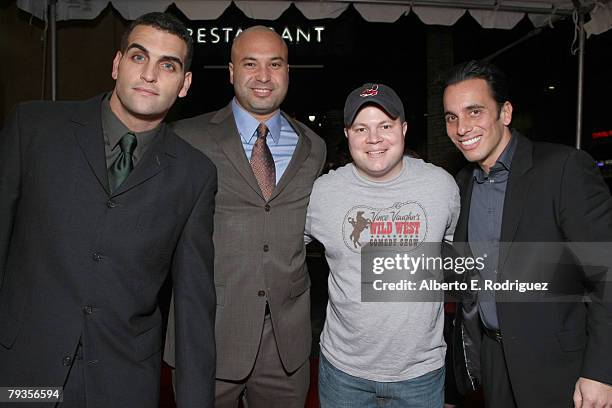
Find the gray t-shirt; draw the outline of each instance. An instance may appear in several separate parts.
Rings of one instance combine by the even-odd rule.
[[[321,337],[321,352],[335,367],[353,376],[380,382],[403,381],[420,376],[443,366],[446,346],[443,337],[443,306],[441,302],[361,302],[361,247],[371,241],[385,239],[385,231],[373,229],[372,220],[408,215],[418,220],[419,226],[413,229],[410,239],[426,242],[440,242],[444,239],[451,240],[459,212],[460,203],[458,189],[452,177],[442,169],[419,159],[404,157],[402,170],[396,178],[383,182],[374,182],[359,175],[352,163],[319,178],[314,185],[308,209],[305,234],[307,243],[312,237],[324,245],[330,270],[328,284],[329,296],[326,321]]]

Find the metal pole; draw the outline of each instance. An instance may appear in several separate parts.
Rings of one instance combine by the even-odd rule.
[[[51,59],[50,63],[51,65],[51,97],[52,101],[56,101],[57,97],[57,41],[56,18],[56,8],[57,0],[50,0],[49,5],[49,23],[50,37]]]
[[[576,148],[581,150],[582,121],[583,95],[584,67],[585,40],[584,21],[584,14],[581,10],[578,17],[579,35],[578,73],[577,106],[576,131]]]
[[[506,46],[495,52],[481,59],[483,61],[491,62],[495,58],[500,55],[512,48],[533,37],[539,34],[543,31],[545,27],[540,27],[531,31],[519,39]]]

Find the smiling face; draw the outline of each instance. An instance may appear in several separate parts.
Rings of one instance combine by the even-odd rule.
[[[387,181],[398,175],[401,170],[404,147],[404,139],[407,129],[407,122],[402,122],[399,117],[393,120],[385,111],[375,105],[367,105],[358,112],[350,128],[345,128],[345,134],[348,139],[349,149],[357,170],[363,177],[375,181]]]
[[[443,99],[447,134],[451,140],[469,162],[477,162],[487,174],[506,147],[511,137],[511,133],[508,127],[512,118],[512,105],[506,101],[500,108],[492,96],[487,82],[483,79],[473,78],[450,85],[445,89]]]
[[[286,45],[276,33],[265,27],[256,27],[243,31],[236,39],[232,47],[231,56],[231,61],[229,65],[230,81],[233,84],[237,103],[261,122],[267,120],[277,112],[287,93],[289,80],[288,74],[289,68],[287,61],[288,54]]]
[[[126,50],[117,52],[113,62],[112,77],[116,81],[114,90],[110,100],[111,109],[117,116],[131,131],[144,131],[152,129],[158,125],[178,97],[185,97],[191,83],[191,72],[185,73],[183,67],[187,52],[187,45],[179,36],[145,25],[140,25],[135,27],[129,36]]]

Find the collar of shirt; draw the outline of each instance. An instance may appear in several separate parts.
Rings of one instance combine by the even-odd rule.
[[[494,166],[491,167],[489,174],[485,173],[480,166],[476,166],[473,173],[474,180],[478,183],[481,184],[490,179],[497,181],[495,182],[504,181],[508,178],[503,176],[506,175],[510,172],[512,159],[517,146],[517,137],[511,136],[510,140]]]
[[[236,98],[233,98],[232,103],[232,109],[236,124],[243,143],[248,144],[254,144],[257,136],[256,131],[260,123],[249,113],[245,110],[237,103]],[[278,144],[280,138],[281,128],[281,115],[279,110],[272,117],[265,122],[265,123],[269,130],[272,141],[274,144]]]
[[[118,146],[121,139],[124,135],[130,131],[118,118],[111,109],[110,104],[110,100],[111,94],[109,93],[104,98],[102,102],[101,109],[102,126],[104,135],[104,142],[111,147],[111,150],[115,150]],[[158,126],[151,130],[144,132],[131,132],[136,135],[137,141],[137,148],[133,155],[137,155],[139,152],[143,152],[149,143],[159,131],[162,126]]]

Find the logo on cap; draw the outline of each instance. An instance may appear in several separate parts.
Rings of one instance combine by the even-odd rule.
[[[360,94],[360,97],[376,96],[378,93],[378,86],[377,84],[373,84],[371,88],[367,88],[363,90]]]

